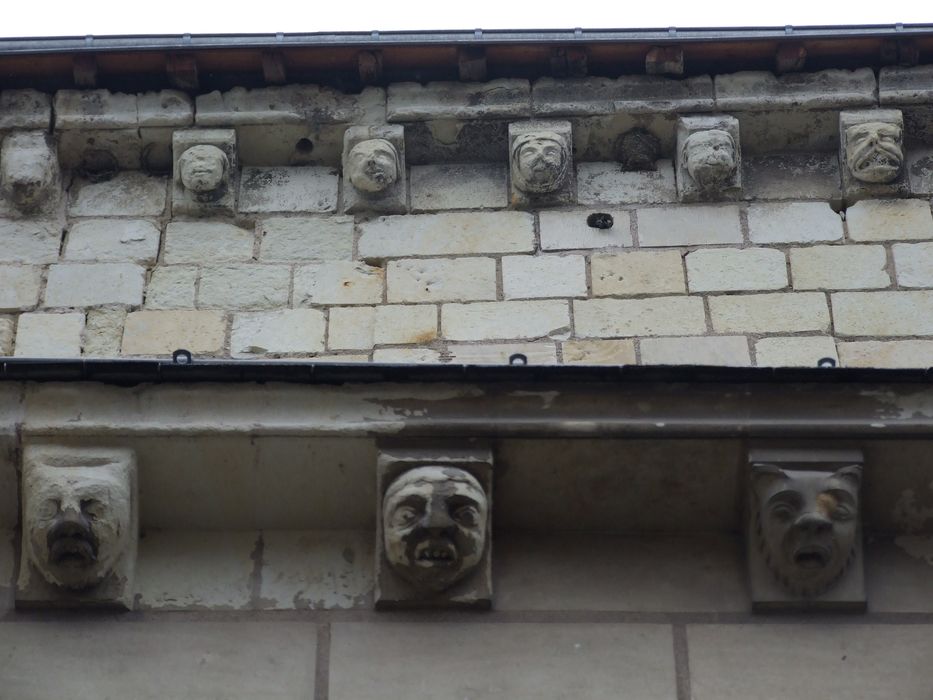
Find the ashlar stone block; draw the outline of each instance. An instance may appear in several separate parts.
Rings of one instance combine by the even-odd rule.
[[[48,130],[51,123],[51,97],[47,94],[31,89],[13,89],[0,92],[0,132],[15,129],[33,129]]]
[[[890,196],[902,196],[909,193],[909,180],[905,163],[904,136],[904,122],[901,110],[879,110],[841,111],[839,118],[840,163],[841,167],[843,197],[850,203],[867,197]]]
[[[64,260],[85,262],[102,261],[123,262],[128,261],[150,264],[155,262],[158,254],[160,238],[160,230],[153,222],[145,220],[86,219],[75,222],[68,233],[63,256]]]
[[[227,324],[225,314],[219,311],[169,310],[136,311],[128,314],[124,331],[122,355],[169,355],[177,349],[182,348],[194,353],[217,354],[224,348]]]
[[[34,266],[22,266],[2,265],[0,269],[0,311],[16,311],[34,308],[38,301],[41,279],[41,268]]]
[[[294,299],[296,305],[363,304],[382,303],[385,274],[385,269],[349,261],[331,261],[302,266],[296,269],[294,280]]]
[[[683,201],[709,201],[735,198],[742,189],[742,165],[741,146],[738,119],[728,116],[681,117],[678,121],[676,155],[676,179],[679,197]]]
[[[81,313],[24,313],[19,316],[17,324],[15,356],[31,358],[75,358],[81,355],[82,336],[85,325],[85,315]]]
[[[337,211],[338,177],[336,170],[323,166],[244,168],[241,178],[239,201],[239,210],[244,213],[268,213],[291,212],[323,213]]]
[[[16,213],[27,216],[49,215],[57,211],[61,196],[61,179],[56,148],[50,136],[45,131],[17,131],[5,136],[0,151],[0,189],[4,198]]]
[[[844,451],[789,449],[752,449],[749,454],[748,518],[746,536],[749,578],[753,608],[758,611],[816,609],[864,610],[866,606],[863,565],[860,490],[864,458],[858,450]]]
[[[231,333],[231,354],[238,356],[246,356],[288,354],[314,354],[324,350],[325,321],[323,312],[313,309],[284,309],[267,312],[242,313],[234,315]]]
[[[166,202],[166,182],[164,178],[150,176],[140,172],[127,172],[118,174],[111,179],[100,182],[78,181],[77,186],[72,185],[69,212],[70,216],[83,217],[124,216],[158,218],[164,213]]]
[[[569,121],[530,121],[510,123],[509,129],[510,201],[513,206],[521,208],[566,204],[574,201],[576,188],[572,158],[572,140],[571,125]]]
[[[239,178],[239,167],[235,129],[187,129],[174,132],[172,140],[173,167],[172,210],[174,215],[206,216],[234,214]]]
[[[145,269],[138,265],[127,263],[67,263],[50,266],[45,296],[45,306],[56,308],[97,306],[109,304],[117,304],[133,306],[142,304]]]
[[[491,551],[492,475],[493,459],[490,449],[454,446],[437,449],[386,447],[380,451],[377,463],[377,482],[376,607],[381,609],[402,607],[489,608],[492,602]]]
[[[525,117],[531,115],[531,91],[529,81],[520,79],[501,79],[482,84],[453,82],[434,82],[423,85],[416,83],[395,83],[388,87],[387,118],[390,122],[430,121],[442,119],[449,120],[466,120]]]
[[[407,173],[405,151],[404,127],[400,125],[382,125],[378,126],[356,126],[348,128],[344,134],[342,160],[343,180],[343,211],[349,213],[368,211],[384,213],[404,213],[407,209]]]
[[[131,608],[138,536],[138,506],[136,492],[136,459],[133,450],[119,448],[28,445],[23,454],[23,517],[22,558],[16,596],[17,607],[101,607]]]

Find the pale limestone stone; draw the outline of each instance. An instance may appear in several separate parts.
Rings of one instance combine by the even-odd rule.
[[[31,89],[7,89],[0,92],[0,130],[25,129],[36,129],[47,130],[51,123],[51,97],[44,93]]]
[[[15,327],[16,318],[12,316],[0,316],[0,356],[9,356],[13,354]]]
[[[16,311],[34,308],[38,302],[42,276],[42,271],[40,267],[28,266],[15,266],[1,265],[0,270],[0,311]]]
[[[202,268],[198,290],[197,303],[200,308],[243,309],[273,309],[287,306],[288,302],[291,271],[289,267],[281,265],[265,265],[252,263],[206,268]]]
[[[127,263],[65,263],[50,266],[45,294],[45,307],[69,307],[96,306],[111,304],[137,306],[142,304],[145,275],[145,268],[138,265]]]
[[[564,301],[510,301],[506,302],[481,302],[469,304],[446,304],[442,306],[442,332],[444,337],[450,340],[465,340],[530,339],[546,338],[563,339],[570,334],[570,321],[568,303]]]
[[[846,246],[817,246],[790,250],[791,271],[794,289],[802,290],[821,289],[871,289],[888,287],[891,283],[890,277],[886,269],[887,261],[886,252],[883,246],[865,245],[850,245]]]
[[[235,129],[182,129],[172,132],[172,212],[174,216],[182,215],[203,216],[230,215],[234,212],[240,172]]]
[[[411,167],[411,207],[414,212],[466,209],[494,209],[505,208],[508,203],[507,169],[503,164],[448,164],[444,163]]]
[[[837,109],[841,107],[870,106],[875,105],[876,83],[874,72],[869,68],[861,68],[854,70],[830,69],[812,73],[789,73],[777,76],[772,73],[763,71],[745,71],[723,75],[717,75],[714,79],[717,109],[751,111]]]
[[[786,259],[783,251],[761,248],[733,249],[717,249],[699,250],[686,254],[685,259],[689,292],[771,290],[785,288],[788,283],[787,278]]]
[[[61,195],[61,179],[57,154],[54,143],[46,131],[16,131],[3,138],[0,154],[0,191],[12,208],[24,215],[34,217],[41,214],[54,215],[57,211]]]
[[[745,336],[711,336],[707,337],[648,338],[640,340],[641,356],[641,365],[700,365],[745,367],[751,365],[748,342]]]
[[[437,338],[438,315],[435,305],[388,305],[376,307],[374,320],[373,339],[375,344],[425,344],[429,343]]]
[[[398,364],[439,364],[441,361],[441,353],[437,350],[426,348],[380,348],[373,351],[373,362],[377,363]]]
[[[294,301],[296,305],[347,304],[368,304],[381,303],[383,296],[385,269],[349,261],[332,261],[301,266],[296,269],[294,277]]]
[[[928,197],[933,195],[933,147],[917,145],[910,148],[906,155],[907,161],[906,165],[911,193],[915,195],[923,195]]]
[[[352,217],[335,216],[326,218],[310,217],[282,217],[265,219],[260,222],[259,229],[261,243],[259,259],[266,262],[275,261],[286,262],[316,260],[352,260],[354,225]]]
[[[233,225],[219,222],[171,222],[166,228],[163,259],[166,264],[201,263],[211,263],[245,261],[252,259],[255,237],[253,231],[243,229]]]
[[[916,244],[896,244],[892,246],[898,286],[903,287],[925,288],[933,287],[933,243],[920,243]]]
[[[0,248],[0,263],[32,263],[37,264],[55,262],[58,258],[62,235],[61,228],[51,223],[30,221],[13,221],[0,219],[0,239],[4,243]]]
[[[933,239],[933,217],[931,213],[929,201],[917,199],[893,199],[889,200],[863,200],[845,210],[849,238],[854,241],[875,241],[921,239]]]
[[[601,338],[643,336],[659,336],[680,334],[701,335],[707,331],[703,300],[698,297],[655,297],[653,298],[625,300],[601,299],[574,301],[574,327],[576,336],[586,338]]]
[[[452,344],[447,347],[453,364],[477,365],[490,364],[509,364],[510,358],[517,354],[524,355],[528,365],[550,365],[557,364],[557,349],[555,343],[497,343],[493,344]]]
[[[191,266],[157,266],[152,273],[145,294],[145,306],[149,309],[175,309],[194,308],[196,284],[198,276],[198,268]]]
[[[358,306],[354,307],[333,307],[329,309],[328,338],[328,350],[371,350],[374,344],[375,307],[369,306]]]
[[[614,247],[630,247],[632,243],[629,212],[615,209],[611,209],[604,212],[593,210],[561,211],[541,211],[539,217],[541,246],[542,250],[596,249]],[[609,214],[613,221],[611,228],[598,228],[589,225],[590,217],[595,214]]]
[[[367,87],[357,94],[347,94],[326,86],[310,85],[287,85],[248,89],[239,86],[223,93],[217,91],[197,96],[196,101],[196,121],[199,126],[234,126],[257,125],[271,127],[312,122],[325,124],[366,123],[377,123],[385,120],[385,91],[381,88]]]
[[[352,353],[344,352],[338,352],[333,354],[321,355],[316,355],[314,359],[315,364],[324,362],[337,364],[352,363],[366,363],[370,362],[370,358],[369,354]]]
[[[830,241],[838,241],[843,239],[842,218],[826,204],[821,202],[797,202],[795,203],[766,203],[750,205],[748,211],[749,238],[753,243],[764,244]]]
[[[344,178],[342,192],[342,211],[349,213],[363,212],[404,213],[408,207],[408,176],[406,162],[404,127],[400,125],[389,125],[382,124],[373,126],[351,126],[344,133],[341,160]]]
[[[881,105],[893,105],[926,104],[933,100],[933,90],[931,86],[933,78],[933,66],[927,65],[918,66],[883,66],[879,72],[879,100]]]
[[[68,233],[63,256],[64,260],[81,261],[128,261],[149,264],[155,262],[159,251],[160,229],[150,221],[137,220],[88,219],[75,222]]]
[[[838,154],[808,151],[803,153],[793,152],[775,154],[753,155],[743,158],[743,181],[744,197],[755,200],[785,200],[796,199],[840,202],[841,194]]]
[[[160,217],[165,210],[167,194],[167,178],[151,176],[140,172],[121,172],[108,181],[95,183],[80,181],[72,185],[69,215],[79,217],[125,216],[134,217]]]
[[[575,194],[574,172],[572,153],[572,127],[569,121],[527,121],[509,123],[509,199],[512,206],[529,207],[573,203]]]
[[[714,333],[772,333],[814,331],[828,331],[830,327],[830,318],[825,294],[811,292],[779,293],[730,296],[715,296],[708,298]]]
[[[933,368],[933,340],[900,340],[898,341],[877,341],[843,342],[838,344],[839,356],[842,366],[847,367],[915,368]]]
[[[594,296],[633,296],[645,294],[667,294],[686,293],[686,287],[682,257],[680,251],[635,251],[614,255],[593,255],[591,260],[592,291]]]
[[[673,164],[670,160],[658,160],[654,171],[623,171],[618,162],[601,162],[579,163],[577,167],[577,199],[580,204],[591,205],[607,204],[605,205],[634,203],[643,204],[668,203],[677,201]]]
[[[225,315],[222,311],[166,310],[155,310],[128,313],[125,325],[122,349],[123,355],[170,355],[175,349],[184,348],[195,354],[202,353],[215,354],[223,350],[227,324]]]
[[[107,308],[90,310],[87,315],[85,330],[84,355],[88,357],[107,357],[112,358],[119,357],[124,325],[127,314],[126,308]]]
[[[337,207],[338,175],[334,169],[322,166],[306,166],[302,167],[243,168],[239,197],[239,211],[246,213],[307,212],[312,213],[335,212]]]
[[[666,112],[700,112],[711,111],[714,106],[712,78],[708,75],[696,76],[684,79],[674,79],[653,75],[623,75],[616,79],[597,77],[566,79],[543,77],[535,81],[532,92],[534,114],[541,116],[614,115],[618,113],[635,114]]]
[[[563,364],[596,365],[636,365],[636,356],[633,340],[575,340],[565,341],[561,344]]]
[[[179,90],[162,90],[155,92],[149,92],[137,95],[137,103],[138,123],[140,127],[181,127],[193,125],[194,119],[194,102],[188,94]]]
[[[873,109],[861,111],[844,111],[839,114],[840,142],[839,147],[843,192],[849,202],[872,196],[906,195],[909,191],[909,181],[904,164],[904,120],[901,110],[887,110]]]
[[[843,336],[910,336],[933,335],[933,291],[894,291],[890,292],[844,292],[832,294],[831,299],[836,334]]]
[[[470,255],[534,252],[533,216],[524,212],[491,212],[486,214],[456,213],[380,217],[360,224],[359,256],[366,260],[409,256]]]
[[[390,303],[410,302],[471,301],[496,300],[496,261],[492,258],[463,258],[439,259],[411,259],[390,261],[387,266],[387,298]]]
[[[755,342],[756,365],[760,367],[816,367],[821,359],[828,358],[838,361],[835,342],[833,338],[828,336],[789,336],[787,337],[773,337],[761,339]]]
[[[440,119],[454,119],[463,120],[505,118],[531,116],[531,89],[528,81],[520,79],[500,79],[486,83],[432,82],[425,85],[411,82],[389,84],[387,96],[387,119],[391,122],[429,121]]]
[[[678,246],[693,245],[742,243],[738,206],[733,205],[685,206],[681,205],[637,210],[638,242],[643,247]]]
[[[50,313],[24,313],[18,317],[15,350],[15,356],[34,358],[56,357],[61,358],[81,356],[82,335],[85,325],[85,317],[83,313],[54,314]]]
[[[681,201],[710,201],[734,198],[742,189],[742,154],[738,120],[730,116],[691,116],[679,118],[677,125],[677,139],[675,156],[676,185]]]
[[[143,145],[139,128],[92,129],[58,130],[58,157],[63,170],[85,171],[100,180],[109,179],[120,171],[139,171],[143,164]]]
[[[231,334],[230,349],[232,356],[242,356],[296,353],[311,354],[324,351],[325,320],[323,312],[313,309],[284,309],[270,312],[239,313],[234,315]]]
[[[107,90],[60,90],[55,93],[54,104],[57,130],[107,130],[133,128],[138,127],[138,99],[136,94],[112,93]]]
[[[502,261],[502,281],[504,298],[509,299],[560,297],[587,297],[585,259],[581,255],[543,255],[541,256],[503,256]]]

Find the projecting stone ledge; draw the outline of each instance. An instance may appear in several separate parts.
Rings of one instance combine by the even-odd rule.
[[[905,67],[893,66],[881,68],[879,75],[879,97],[881,105],[901,105],[926,104],[933,100],[933,64],[913,67]]]
[[[409,82],[390,85],[388,89],[387,120],[391,122],[418,121],[428,121],[438,119],[484,119],[526,117],[531,115],[531,89],[528,81],[521,79],[502,79],[482,84],[449,82],[434,82],[424,85]]]
[[[877,84],[873,71],[869,68],[861,68],[852,71],[833,69],[812,73],[795,73],[779,76],[763,71],[746,71],[725,75],[717,75],[714,80],[717,109],[732,110],[765,111],[775,109],[826,109],[862,106],[874,106],[877,102]]]
[[[535,82],[532,91],[533,112],[535,116],[607,115],[619,112],[632,113],[667,112],[698,112],[711,111],[714,107],[712,78],[707,75],[678,80],[655,76],[633,75],[612,79],[594,77],[574,80],[560,80],[552,78],[542,78]]]
[[[383,121],[385,116],[385,92],[382,88],[368,87],[357,95],[343,93],[331,88],[314,85],[291,85],[287,86],[260,88],[251,90],[239,87],[224,93],[216,91],[196,97],[196,125],[201,126],[238,126],[253,125],[314,124],[377,123]]]

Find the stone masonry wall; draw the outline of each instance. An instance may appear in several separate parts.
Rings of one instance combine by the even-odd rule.
[[[309,85],[216,93],[191,98],[174,92],[121,95],[98,91],[61,91],[53,97],[29,91],[5,91],[0,98],[0,132],[41,129],[52,133],[62,171],[62,194],[40,213],[22,214],[8,201],[0,202],[0,354],[22,357],[163,357],[182,347],[201,357],[292,358],[341,361],[499,363],[520,352],[533,364],[694,364],[756,366],[815,365],[823,357],[845,366],[926,367],[933,365],[933,192],[932,67],[821,72],[781,77],[756,72],[678,80],[644,76],[598,79],[392,85],[349,96]],[[743,188],[731,201],[681,203],[673,163],[678,115],[732,114],[741,126]],[[575,177],[571,203],[520,209],[511,204],[506,127],[530,118],[564,119],[573,129]],[[408,168],[403,214],[346,213],[348,184],[340,174],[340,152],[348,125],[403,124]],[[172,133],[191,128],[234,128],[239,156],[235,207],[210,217],[173,212]],[[903,109],[907,178],[897,191],[853,195],[841,182],[839,156],[839,111],[879,107]],[[621,170],[618,138],[635,126],[658,137],[661,157],[654,172]],[[586,223],[592,213],[612,216],[611,228],[594,228]]]

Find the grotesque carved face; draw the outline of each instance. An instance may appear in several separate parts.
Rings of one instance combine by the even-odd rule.
[[[225,153],[218,147],[211,145],[196,145],[184,151],[180,157],[178,163],[182,185],[200,198],[209,197],[215,194],[221,194],[225,188],[229,161]]]
[[[63,466],[37,463],[24,478],[24,526],[27,530],[28,558],[39,572],[52,584],[77,591],[96,585],[111,573],[117,560],[126,549],[129,541],[131,522],[131,487],[126,465],[114,463],[102,463],[92,466]]]
[[[887,122],[867,122],[847,127],[846,132],[846,156],[847,164],[854,177],[864,182],[873,183],[889,183],[897,178],[903,162],[902,131],[898,125]]]
[[[813,596],[824,592],[841,577],[855,553],[857,544],[861,467],[856,465],[842,468],[834,472],[783,470],[773,465],[759,464],[753,466],[753,506],[755,510],[757,543],[769,567],[782,585],[796,595]]]
[[[558,133],[550,131],[539,131],[520,135],[513,142],[511,156],[511,172],[514,184],[518,189],[528,193],[539,194],[554,192],[560,188],[567,176],[570,159],[566,142]]]
[[[487,498],[479,482],[463,469],[438,466],[412,468],[398,477],[387,488],[383,503],[383,526],[386,557],[393,570],[419,590],[438,593],[471,573],[481,560],[485,548],[487,525]]]
[[[694,132],[685,140],[682,151],[683,165],[701,190],[706,191],[714,191],[723,187],[735,178],[737,167],[737,158],[735,141],[729,132],[718,128]]]
[[[373,194],[385,191],[399,180],[400,172],[399,157],[395,146],[386,139],[369,139],[358,143],[350,150],[347,159],[347,177],[354,188],[363,192]]]
[[[15,206],[22,211],[30,211],[36,208],[48,197],[50,188],[55,184],[56,156],[42,133],[13,133],[4,140],[0,157],[0,178],[2,186]]]

